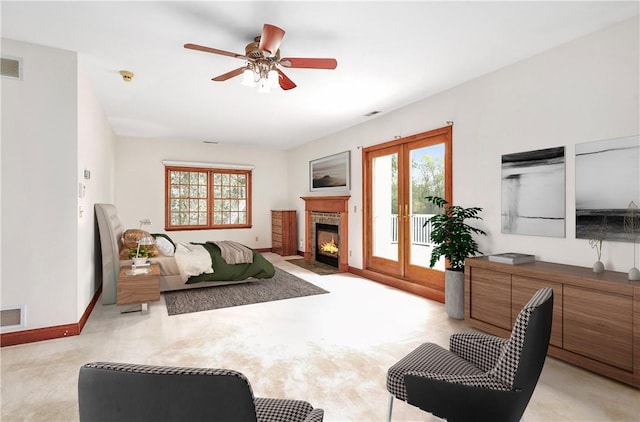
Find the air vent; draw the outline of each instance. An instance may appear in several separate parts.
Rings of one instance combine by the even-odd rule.
[[[24,325],[24,307],[13,307],[0,310],[0,327],[3,329],[11,327],[11,328],[20,327]]]
[[[380,113],[382,111],[375,110],[363,115],[365,117],[370,117]]]
[[[0,74],[3,76],[19,79],[21,79],[21,60],[2,57],[0,64]]]

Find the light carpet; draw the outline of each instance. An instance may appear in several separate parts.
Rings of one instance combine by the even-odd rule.
[[[172,316],[167,315],[164,299],[149,303],[149,314],[125,313],[116,305],[96,305],[80,335],[1,348],[1,364],[0,421],[5,422],[78,422],[78,370],[82,364],[93,361],[105,361],[193,367],[227,368],[238,370],[247,376],[256,396],[305,400],[325,410],[324,422],[386,422],[388,398],[385,381],[388,368],[423,342],[434,342],[447,348],[450,333],[471,331],[464,321],[448,318],[443,305],[346,272],[328,276],[320,276],[287,262],[288,258],[266,251],[265,256],[278,267],[331,292],[302,298]],[[640,411],[640,394],[636,389],[549,357],[523,419],[527,422],[637,422]],[[393,422],[441,422],[443,421],[400,400],[394,400]]]
[[[245,283],[184,290],[164,293],[168,315],[176,315],[257,303],[267,302],[327,293],[329,292],[276,267],[275,276],[269,279],[258,279]]]

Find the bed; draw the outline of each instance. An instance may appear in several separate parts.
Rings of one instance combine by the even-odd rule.
[[[206,242],[195,244],[180,244],[184,248],[197,247],[201,250],[207,250],[213,272],[186,277],[184,271],[184,265],[174,256],[159,255],[148,259],[153,263],[160,264],[160,292],[240,283],[273,277],[276,268],[257,251],[250,249],[252,257],[252,263],[227,264],[221,250],[222,243]],[[122,247],[122,237],[125,230],[118,216],[116,207],[111,204],[95,204],[95,211],[99,240],[99,254],[101,271],[96,272],[102,276],[102,301],[104,305],[116,303],[117,279],[121,266],[131,265],[131,260],[120,260],[120,254]]]

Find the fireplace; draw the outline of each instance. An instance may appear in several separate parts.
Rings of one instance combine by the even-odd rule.
[[[305,230],[304,257],[307,261],[316,259],[315,251],[317,242],[315,241],[316,237],[315,224],[319,223],[328,224],[335,224],[338,228],[337,242],[342,253],[338,252],[337,258],[339,271],[344,272],[349,272],[348,259],[349,254],[348,235],[348,203],[350,196],[345,195],[341,196],[313,196],[301,197],[305,202]]]
[[[316,241],[315,250],[315,260],[321,262],[328,264],[337,268],[339,267],[339,226],[331,224],[316,223],[315,228],[315,237]]]

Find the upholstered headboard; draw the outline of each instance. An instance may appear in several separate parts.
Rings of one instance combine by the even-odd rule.
[[[122,239],[123,227],[118,216],[116,207],[111,204],[95,204],[95,211],[99,232],[102,261],[102,302],[104,305],[116,303],[117,293],[117,279],[120,269],[119,251],[122,245]]]

